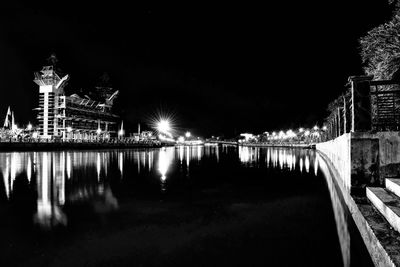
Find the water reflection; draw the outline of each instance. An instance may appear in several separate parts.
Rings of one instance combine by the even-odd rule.
[[[159,149],[145,150],[78,151],[48,152],[24,152],[0,153],[0,173],[2,177],[3,184],[0,192],[4,192],[6,199],[10,199],[14,190],[13,185],[16,178],[23,175],[37,192],[37,200],[34,221],[48,227],[59,224],[66,225],[68,221],[68,215],[65,211],[65,207],[69,205],[76,205],[89,202],[95,213],[104,213],[118,208],[118,202],[113,192],[111,185],[122,181],[135,179],[136,175],[148,175],[145,177],[154,177],[162,192],[166,192],[169,181],[175,167],[185,177],[189,177],[189,169],[199,164],[204,156],[219,163],[222,158],[237,155],[239,162],[244,166],[260,168],[264,167],[290,171],[294,170],[318,175],[319,161],[315,158],[314,151],[301,149],[257,148],[247,147],[211,146],[180,146]]]
[[[288,148],[288,149],[269,147],[264,148],[256,147],[245,147],[241,146],[238,148],[239,158],[240,162],[245,165],[254,167],[261,166],[261,162],[262,163],[269,167],[277,168],[282,170],[286,169],[291,171],[294,170],[298,170],[301,172],[306,171],[304,172],[309,173],[313,170],[316,177],[318,174],[318,163],[315,157],[315,152],[312,150],[304,149]]]
[[[125,167],[137,169],[137,173],[152,172],[153,166],[157,166],[160,177],[161,191],[165,191],[168,175],[176,158],[179,158],[180,163],[188,172],[190,164],[199,163],[205,152],[209,153],[213,149],[219,159],[218,147],[205,149],[201,146],[184,146],[176,148],[172,147],[156,150],[134,150],[90,151],[37,152],[22,152],[0,153],[0,171],[1,175],[0,192],[4,194],[6,199],[11,200],[14,188],[14,181],[21,176],[26,177],[30,186],[34,187],[37,194],[36,209],[33,221],[38,224],[48,228],[57,225],[67,225],[68,219],[63,209],[67,205],[76,205],[89,202],[95,213],[104,213],[118,208],[118,202],[111,189],[110,180],[115,179],[125,179]]]

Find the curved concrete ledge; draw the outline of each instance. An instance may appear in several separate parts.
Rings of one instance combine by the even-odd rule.
[[[341,179],[341,175],[336,169],[334,164],[324,152],[318,150],[317,152],[321,159],[319,163],[322,171],[327,179],[331,179],[335,184],[343,198],[361,235],[362,238],[373,261],[376,266],[400,266],[400,234],[391,227],[391,226],[368,200],[366,197],[353,197]]]

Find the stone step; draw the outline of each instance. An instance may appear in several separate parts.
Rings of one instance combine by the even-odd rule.
[[[400,197],[400,178],[387,178],[386,180],[385,178],[386,189],[393,193],[399,197]]]
[[[400,198],[387,190],[383,188],[379,187],[367,187],[366,192],[367,198],[372,202],[375,207],[386,219],[389,223],[396,231],[400,232]]]

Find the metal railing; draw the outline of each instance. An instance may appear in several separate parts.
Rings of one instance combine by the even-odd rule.
[[[326,140],[333,139],[345,133],[353,132],[378,131],[400,131],[400,82],[388,80],[373,81],[371,76],[349,77],[348,88],[345,93],[330,103],[328,107],[329,114],[324,123],[327,129],[324,138]]]

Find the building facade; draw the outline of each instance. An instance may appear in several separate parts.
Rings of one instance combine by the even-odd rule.
[[[109,87],[101,89],[100,97],[95,100],[86,95],[82,97],[77,94],[66,95],[64,89],[69,78],[68,74],[61,78],[56,72],[53,66],[44,66],[40,72],[36,72],[34,81],[39,87],[39,105],[38,109],[39,137],[43,139],[61,139],[66,140],[70,139],[83,140],[89,140],[108,139],[117,135],[119,117],[111,111],[114,101],[118,94],[118,90],[114,91]]]

